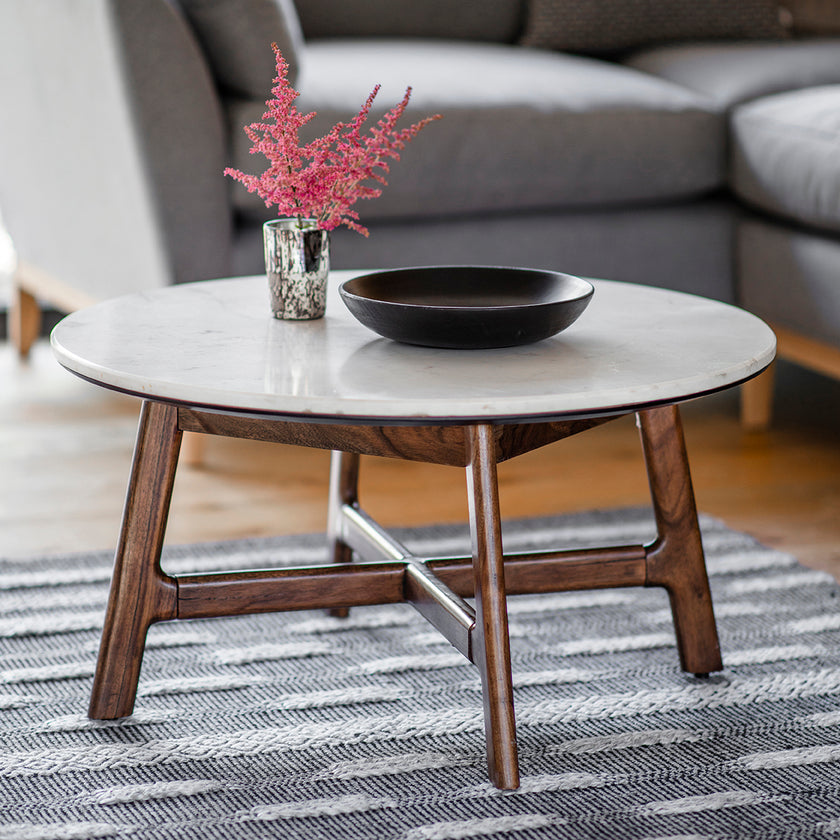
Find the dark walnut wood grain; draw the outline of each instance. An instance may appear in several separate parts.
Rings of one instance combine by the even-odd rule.
[[[494,442],[491,426],[480,425],[468,428],[470,461],[467,473],[470,527],[475,580],[476,632],[473,647],[474,660],[481,675],[488,765],[491,781],[499,789],[516,789],[520,784],[517,752],[502,541]]]
[[[353,550],[340,539],[341,523],[341,511],[344,505],[358,506],[358,484],[360,464],[360,456],[355,453],[333,451],[331,459],[328,507],[327,536],[334,563],[351,563]],[[345,607],[335,607],[328,610],[334,617],[347,617],[349,609]]]
[[[182,407],[179,411],[179,427],[185,431],[282,443],[349,453],[381,456],[454,466],[467,466],[470,462],[465,426],[455,425],[402,426],[398,425],[371,425],[292,421],[281,418],[244,417],[233,414],[222,414]],[[496,461],[501,462],[614,419],[609,417],[568,421],[491,426]]]
[[[181,434],[177,427],[177,410],[171,406],[145,401],[142,409],[110,592],[88,715],[96,719],[112,719],[129,715],[133,708],[148,627],[155,621],[171,619],[178,617],[177,583],[161,571],[160,558],[177,463]]]
[[[658,533],[658,537],[648,551],[646,586],[663,586],[669,594],[682,669],[699,675],[721,670],[723,666],[689,468],[680,416],[676,405],[638,413],[638,422],[647,469]]]

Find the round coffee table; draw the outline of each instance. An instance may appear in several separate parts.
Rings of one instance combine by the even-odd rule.
[[[669,592],[681,666],[696,675],[721,669],[722,664],[678,407],[680,402],[737,385],[761,372],[774,359],[775,335],[762,321],[735,307],[697,297],[631,284],[596,281],[593,302],[571,329],[540,343],[507,349],[454,351],[403,345],[380,338],[354,320],[338,297],[337,286],[353,274],[333,271],[326,318],[305,322],[277,321],[270,316],[264,277],[201,282],[113,299],[69,315],[52,332],[53,349],[61,365],[96,384],[140,397],[143,404],[89,714],[100,719],[124,717],[133,710],[147,629],[155,621],[244,614],[252,612],[325,608],[338,612],[361,605],[410,602],[481,671],[490,778],[500,788],[515,788],[519,780],[505,595],[625,586],[662,586]],[[265,440],[332,450],[328,536],[334,562],[318,566],[173,577],[162,571],[159,560],[183,431]],[[496,464],[630,412],[637,414],[658,534],[652,544],[509,555],[503,553]],[[451,559],[414,556],[361,509],[357,491],[361,453],[464,467],[466,474],[473,555]]]

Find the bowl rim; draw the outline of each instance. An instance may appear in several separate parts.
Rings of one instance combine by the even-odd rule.
[[[380,306],[396,307],[408,310],[425,310],[463,312],[483,312],[530,309],[555,306],[561,304],[569,304],[585,300],[594,294],[594,285],[588,280],[579,276],[553,270],[486,265],[437,265],[429,266],[406,267],[376,270],[357,275],[343,282],[338,289],[343,298],[361,302],[371,302]],[[468,270],[486,270],[496,272],[510,272],[522,275],[549,275],[556,279],[567,278],[579,285],[580,289],[567,297],[529,302],[494,305],[463,305],[424,303],[388,300],[369,295],[358,294],[347,287],[355,282],[380,275],[403,273],[415,271],[456,271],[461,269]]]

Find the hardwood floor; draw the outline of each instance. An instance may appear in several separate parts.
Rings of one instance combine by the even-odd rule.
[[[21,364],[6,343],[0,345],[0,468],[3,478],[0,494],[0,553],[14,558],[115,546],[139,407],[137,401],[96,388],[63,371],[53,359],[46,342],[39,342],[29,363]],[[840,580],[840,384],[790,366],[779,365],[776,421],[768,433],[748,434],[739,429],[736,393],[713,396],[684,406],[683,417],[699,509],[792,554],[811,567],[828,570]],[[329,453],[260,443],[209,438],[203,467],[179,469],[167,535],[170,544],[324,529]],[[624,418],[506,463],[499,468],[503,518],[648,503],[648,495],[638,437],[631,418]],[[361,498],[365,508],[387,526],[465,520],[467,513],[463,470],[374,458],[362,461]]]

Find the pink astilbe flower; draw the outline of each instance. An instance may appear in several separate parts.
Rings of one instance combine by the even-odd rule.
[[[378,197],[387,183],[385,176],[389,171],[389,160],[399,160],[400,152],[413,137],[430,122],[440,119],[440,115],[432,115],[400,131],[395,127],[408,105],[412,88],[407,89],[402,101],[387,112],[365,135],[361,132],[381,86],[376,86],[359,112],[350,123],[339,122],[324,136],[301,146],[298,131],[315,117],[315,111],[304,115],[293,104],[299,95],[288,82],[288,65],[274,43],[277,75],[262,121],[245,126],[244,131],[252,142],[251,153],[265,155],[269,166],[259,177],[231,168],[225,169],[225,174],[234,178],[265,201],[266,206],[276,205],[278,216],[316,219],[319,228],[331,230],[342,224],[366,236],[369,231],[358,222],[358,213],[350,208],[359,200]]]

